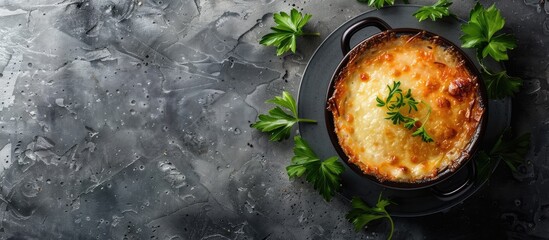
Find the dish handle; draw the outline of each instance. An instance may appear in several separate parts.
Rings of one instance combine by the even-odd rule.
[[[341,47],[343,55],[345,55],[351,50],[350,43],[352,36],[360,30],[366,27],[372,26],[377,28],[382,31],[384,31],[392,29],[386,22],[378,18],[374,17],[369,17],[355,23],[345,30],[345,31],[342,36],[341,41]]]
[[[467,176],[463,183],[460,184],[452,189],[445,189],[443,190],[436,187],[431,187],[431,190],[436,197],[444,201],[448,201],[456,198],[460,196],[473,186],[477,175],[476,165],[474,161],[469,161],[467,167]]]

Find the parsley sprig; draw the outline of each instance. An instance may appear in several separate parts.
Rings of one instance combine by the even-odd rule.
[[[284,139],[288,139],[291,134],[291,130],[294,124],[298,122],[303,122],[316,123],[316,120],[308,119],[298,118],[297,108],[295,100],[287,91],[283,91],[282,95],[266,101],[266,103],[271,103],[279,105],[269,111],[268,114],[261,114],[258,116],[259,120],[250,126],[264,132],[270,133],[270,141],[280,141]],[[291,115],[284,111],[281,107],[283,107],[291,111]]]
[[[330,201],[331,199],[340,188],[340,174],[345,170],[343,165],[339,162],[337,157],[331,157],[323,161],[316,155],[305,141],[299,136],[294,136],[295,145],[293,150],[295,155],[292,159],[292,164],[287,167],[287,172],[290,178],[296,178],[305,175],[307,181],[313,184],[314,189],[318,190],[326,201]]]
[[[517,172],[517,167],[524,162],[524,157],[528,151],[530,143],[530,133],[526,133],[514,139],[505,138],[506,136],[502,135],[498,140],[493,148],[490,152],[490,156],[499,158],[503,160],[506,164],[513,172]]]
[[[418,125],[421,124],[412,134],[412,136],[420,136],[424,142],[432,142],[434,141],[425,128],[427,122],[430,116],[431,111],[431,107],[423,101],[420,102],[413,98],[410,88],[405,94],[400,87],[401,83],[398,81],[393,81],[393,85],[387,85],[388,91],[388,95],[384,101],[380,97],[376,97],[377,107],[386,107],[388,117],[384,118],[389,120],[396,125],[403,123],[405,128],[411,130]],[[408,107],[407,111],[409,115],[413,111],[418,111],[417,105],[422,103],[428,107],[428,111],[425,117],[421,120],[407,116],[402,113],[402,108]]]
[[[364,228],[366,224],[374,220],[383,218],[387,218],[390,222],[391,230],[387,239],[391,239],[394,231],[394,223],[392,219],[390,214],[386,211],[385,207],[390,206],[390,201],[386,199],[382,199],[382,195],[380,193],[375,207],[369,207],[361,198],[357,197],[353,197],[351,204],[352,204],[352,208],[350,212],[346,215],[346,219],[353,224],[357,232]]]
[[[426,105],[428,108],[426,116],[423,118],[421,126],[418,128],[412,134],[412,136],[420,136],[424,142],[432,142],[434,141],[427,132],[425,128],[427,122],[430,116],[431,112],[431,107],[428,105]],[[405,127],[410,130],[415,126],[417,125],[419,120],[417,119],[411,119],[413,120],[406,123],[405,122]]]
[[[389,5],[394,5],[395,0],[357,0],[358,2],[367,3],[367,5],[371,7],[375,7],[377,9],[384,7],[386,4]]]
[[[447,0],[439,0],[434,4],[430,6],[424,6],[414,13],[413,16],[417,18],[419,22],[420,22],[429,18],[433,21],[435,21],[446,16],[450,16],[451,14],[449,10],[449,8],[452,4],[452,2]]]
[[[506,130],[498,139],[495,145],[489,152],[481,151],[477,157],[476,161],[477,169],[477,173],[480,179],[487,179],[491,174],[489,166],[491,161],[495,159],[502,159],[512,172],[516,172],[518,166],[524,163],[524,158],[530,146],[530,133],[526,133],[514,139],[509,137],[510,130]]]
[[[512,96],[519,91],[519,89],[522,85],[522,79],[515,77],[509,76],[506,71],[502,71],[497,73],[491,73],[490,71],[483,67],[482,75],[486,84],[488,92],[489,99],[502,99],[508,96]]]
[[[304,15],[294,8],[290,12],[289,14],[285,12],[275,13],[273,16],[275,22],[277,26],[271,28],[273,32],[263,36],[259,43],[268,46],[273,46],[277,47],[276,55],[279,56],[290,50],[294,53],[296,52],[297,44],[296,38],[304,35],[308,35],[319,36],[319,33],[311,33],[303,32],[302,28],[303,28],[313,15],[307,14]]]
[[[504,26],[505,21],[500,12],[495,6],[495,3],[486,9],[479,3],[477,3],[470,13],[470,20],[465,24],[461,28],[464,35],[460,37],[463,44],[462,47],[469,48],[476,48],[479,56],[485,57],[490,56],[497,61],[504,60],[508,60],[507,50],[516,48],[516,44],[514,39],[511,35],[503,33],[497,34]]]
[[[470,13],[470,20],[460,28],[464,34],[459,38],[462,42],[462,47],[469,48],[477,48],[477,57],[482,68],[483,78],[487,85],[489,96],[492,99],[501,99],[509,96],[513,96],[519,89],[523,81],[519,78],[509,76],[506,71],[503,71],[495,73],[491,71],[484,65],[483,60],[489,56],[496,61],[508,60],[508,56],[507,51],[516,48],[516,43],[514,38],[511,34],[497,33],[505,26],[505,20],[501,15],[500,11],[493,5],[486,9],[478,2]]]

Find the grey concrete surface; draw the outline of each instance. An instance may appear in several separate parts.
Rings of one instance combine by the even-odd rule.
[[[352,0],[279,1],[272,0],[0,0],[0,239],[377,239],[384,239],[388,226],[384,223],[374,224],[364,231],[355,233],[344,217],[350,206],[341,196],[327,204],[307,182],[289,180],[284,169],[292,155],[292,142],[269,143],[267,136],[248,127],[257,117],[271,107],[263,102],[285,90],[296,94],[304,68],[322,39],[344,22],[371,8]],[[513,125],[516,132],[531,131],[533,143],[526,162],[515,175],[501,165],[487,186],[468,200],[446,212],[418,218],[397,218],[394,239],[549,239],[549,4],[536,0],[496,1],[507,21],[508,30],[516,35],[519,47],[511,52],[507,67],[510,73],[523,78],[525,86],[514,100]],[[276,58],[274,48],[259,45],[257,41],[273,27],[272,12],[291,10],[293,6],[314,16],[306,28],[320,32],[322,37],[299,40],[298,53]],[[451,10],[460,17],[467,18],[474,1],[455,0]],[[435,1],[410,1],[415,4],[429,4]],[[486,5],[495,1],[481,1]]]

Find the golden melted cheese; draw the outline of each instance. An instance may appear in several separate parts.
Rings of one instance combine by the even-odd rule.
[[[412,183],[435,179],[440,172],[447,169],[453,170],[467,154],[470,143],[478,127],[484,111],[480,101],[480,92],[477,80],[466,67],[462,58],[451,50],[439,45],[433,40],[425,40],[420,37],[407,35],[400,36],[386,35],[382,39],[362,49],[360,54],[353,56],[339,75],[335,87],[334,95],[329,101],[329,109],[333,112],[335,130],[341,147],[349,158],[349,162],[355,164],[365,173],[375,176],[381,181],[385,180]],[[388,93],[387,85],[392,85],[394,81],[400,81],[403,92],[411,88],[413,97],[430,105],[432,112],[425,128],[434,141],[430,143],[425,142],[419,137],[412,137],[413,130],[409,130],[400,125],[395,125],[387,118],[387,108],[376,106],[376,95],[385,100]],[[427,107],[420,103],[419,110],[410,114],[402,108],[402,113],[420,119],[427,114]]]

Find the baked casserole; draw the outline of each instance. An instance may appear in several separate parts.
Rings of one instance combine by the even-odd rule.
[[[364,173],[374,176],[380,181],[415,183],[436,179],[442,171],[454,171],[468,155],[472,142],[478,130],[485,111],[480,90],[479,79],[469,68],[463,56],[454,47],[445,45],[435,36],[426,37],[423,33],[415,34],[397,34],[393,32],[385,32],[374,36],[355,48],[351,53],[346,64],[335,78],[334,92],[328,101],[328,109],[333,115],[334,130],[341,148],[347,156],[349,162],[355,165]],[[379,106],[375,98],[387,96],[387,89],[397,81],[404,92],[411,91],[419,103],[417,111],[399,110],[417,121],[410,130],[387,119],[387,109]],[[432,141],[427,141],[411,134],[423,125],[422,119],[426,114],[430,115],[426,127]]]

